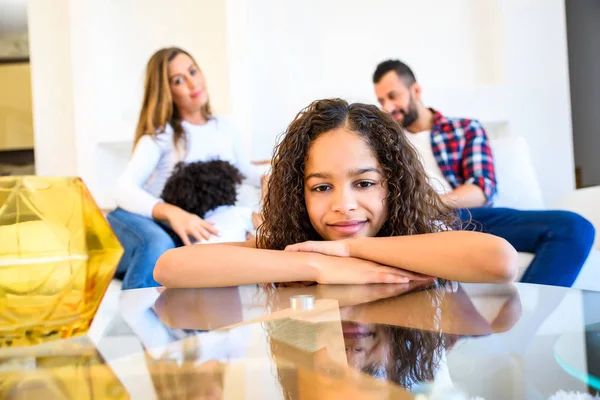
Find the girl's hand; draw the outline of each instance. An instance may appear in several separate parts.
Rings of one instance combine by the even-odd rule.
[[[196,241],[200,242],[204,240],[209,240],[211,235],[219,236],[219,232],[213,225],[213,223],[206,221],[194,214],[189,213],[180,208],[173,208],[170,211],[167,219],[172,229],[181,239],[185,245],[191,245],[190,237],[194,238]]]
[[[331,256],[342,257],[350,257],[348,243],[344,240],[338,240],[336,241],[310,241],[289,245],[284,249],[285,251],[308,252],[318,253]]]
[[[379,283],[406,283],[412,280],[424,279],[418,274],[392,267],[381,265],[374,262],[350,257],[337,257],[315,254],[313,260],[316,271],[316,282],[322,284],[356,284]]]
[[[348,243],[346,240],[339,240],[335,241],[309,241],[287,246],[284,250],[289,251],[306,252],[319,253],[325,255],[336,257],[351,258]],[[411,280],[432,280],[434,277],[393,267],[386,267],[387,268],[391,268],[397,271],[401,271],[402,275],[407,277]],[[367,260],[363,260],[361,261],[371,262]],[[372,263],[381,266],[381,264]],[[375,284],[379,282],[371,282]]]

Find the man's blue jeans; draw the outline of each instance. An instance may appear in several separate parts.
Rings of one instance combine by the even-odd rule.
[[[116,272],[116,277],[123,279],[122,289],[130,289],[160,286],[153,278],[153,270],[157,260],[165,251],[182,245],[181,241],[174,232],[152,219],[118,208],[107,215],[108,221],[125,250]]]
[[[535,257],[523,276],[521,282],[571,287],[588,256],[594,241],[595,231],[593,225],[583,217],[575,213],[566,211],[526,211],[504,208],[472,208],[459,210],[459,215],[463,223],[471,218],[473,223],[468,225],[466,229],[476,230],[492,234],[506,239],[517,251],[535,253]]]

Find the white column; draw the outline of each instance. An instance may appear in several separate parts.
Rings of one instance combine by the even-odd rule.
[[[36,173],[40,175],[75,175],[77,160],[74,125],[74,99],[72,75],[71,46],[70,0],[58,0],[50,2],[45,0],[29,0],[28,9],[29,44],[32,87],[32,97],[34,132],[35,159]]]
[[[226,8],[226,26],[227,30],[226,35],[227,38],[229,83],[230,93],[230,104],[231,114],[235,121],[239,130],[240,139],[243,141],[243,146],[249,159],[254,159],[251,136],[252,136],[252,131],[250,107],[251,100],[249,91],[250,77],[248,60],[250,56],[248,49],[248,33],[247,0],[225,0]]]

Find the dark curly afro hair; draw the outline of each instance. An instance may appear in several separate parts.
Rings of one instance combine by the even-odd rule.
[[[209,211],[223,205],[234,205],[237,198],[237,187],[242,181],[244,177],[238,169],[229,162],[219,160],[189,163],[180,162],[175,166],[172,174],[167,181],[161,195],[162,200],[181,208],[186,211],[202,217]]]

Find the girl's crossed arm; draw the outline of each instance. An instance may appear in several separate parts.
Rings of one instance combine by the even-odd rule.
[[[166,287],[214,287],[233,286],[249,284],[283,282],[311,282],[340,284],[387,283],[403,283],[423,277],[413,273],[356,258],[344,258],[321,254],[302,252],[303,253],[274,250],[257,249],[254,239],[243,243],[213,244],[200,244],[168,250],[159,258],[154,270],[154,279]]]
[[[468,231],[449,231],[434,233],[405,236],[362,238],[363,237],[327,242],[306,242],[286,247],[287,251],[320,253],[333,256],[357,258],[422,274],[463,282],[475,282],[496,283],[513,281],[517,273],[517,252],[506,240],[493,235]]]

